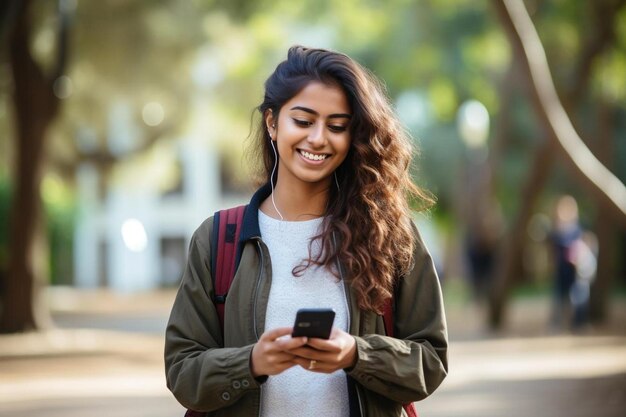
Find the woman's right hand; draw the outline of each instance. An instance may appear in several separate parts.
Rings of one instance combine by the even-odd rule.
[[[282,327],[265,332],[260,338],[253,348],[251,356],[251,372],[254,377],[276,375],[298,364],[293,360],[297,357],[288,351],[306,345],[308,339],[304,337],[291,338],[293,327]]]

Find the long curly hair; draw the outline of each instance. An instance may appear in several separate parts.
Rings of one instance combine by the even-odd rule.
[[[259,182],[268,184],[276,159],[270,145],[270,138],[265,126],[264,115],[271,110],[276,120],[283,105],[302,90],[310,82],[317,81],[343,88],[353,113],[350,124],[351,144],[346,158],[336,171],[338,186],[331,180],[328,206],[321,233],[311,241],[320,239],[322,250],[313,256],[309,245],[309,257],[293,270],[294,275],[300,275],[311,265],[323,266],[339,277],[336,265],[342,265],[347,273],[346,278],[355,291],[360,309],[381,313],[386,301],[392,296],[395,281],[410,270],[413,264],[415,237],[410,219],[409,199],[424,209],[433,203],[432,197],[413,183],[409,172],[414,151],[409,137],[395,115],[383,85],[369,71],[347,56],[333,51],[294,46],[289,49],[287,59],[280,63],[265,83],[264,101],[257,108],[261,115],[261,120],[250,147],[248,156],[263,158],[259,167]]]

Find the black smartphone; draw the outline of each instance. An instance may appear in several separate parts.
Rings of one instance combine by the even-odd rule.
[[[326,308],[315,308],[311,309],[299,309],[297,312],[295,322],[293,329],[292,337],[304,337],[328,339],[330,336],[335,316],[334,310]]]

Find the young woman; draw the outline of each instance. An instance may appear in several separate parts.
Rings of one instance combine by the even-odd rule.
[[[212,300],[211,257],[213,218],[207,219],[193,235],[188,262],[167,326],[165,356],[168,386],[182,405],[215,416],[406,416],[402,405],[425,398],[437,388],[447,374],[447,332],[440,287],[432,261],[410,217],[408,199],[428,204],[431,200],[410,181],[411,146],[379,83],[369,72],[345,55],[331,51],[294,46],[265,83],[265,97],[259,108],[261,120],[253,151],[262,156],[262,185],[247,207],[240,236],[240,261],[225,304],[224,333]],[[296,310],[307,307],[330,307],[337,313],[330,339],[291,337]],[[381,311],[393,301],[394,337],[387,336]]]

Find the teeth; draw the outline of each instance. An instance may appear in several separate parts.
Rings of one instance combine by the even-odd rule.
[[[312,154],[305,151],[300,151],[300,152],[305,158],[316,161],[322,160],[327,159],[325,158],[329,155],[324,154],[320,155]]]

